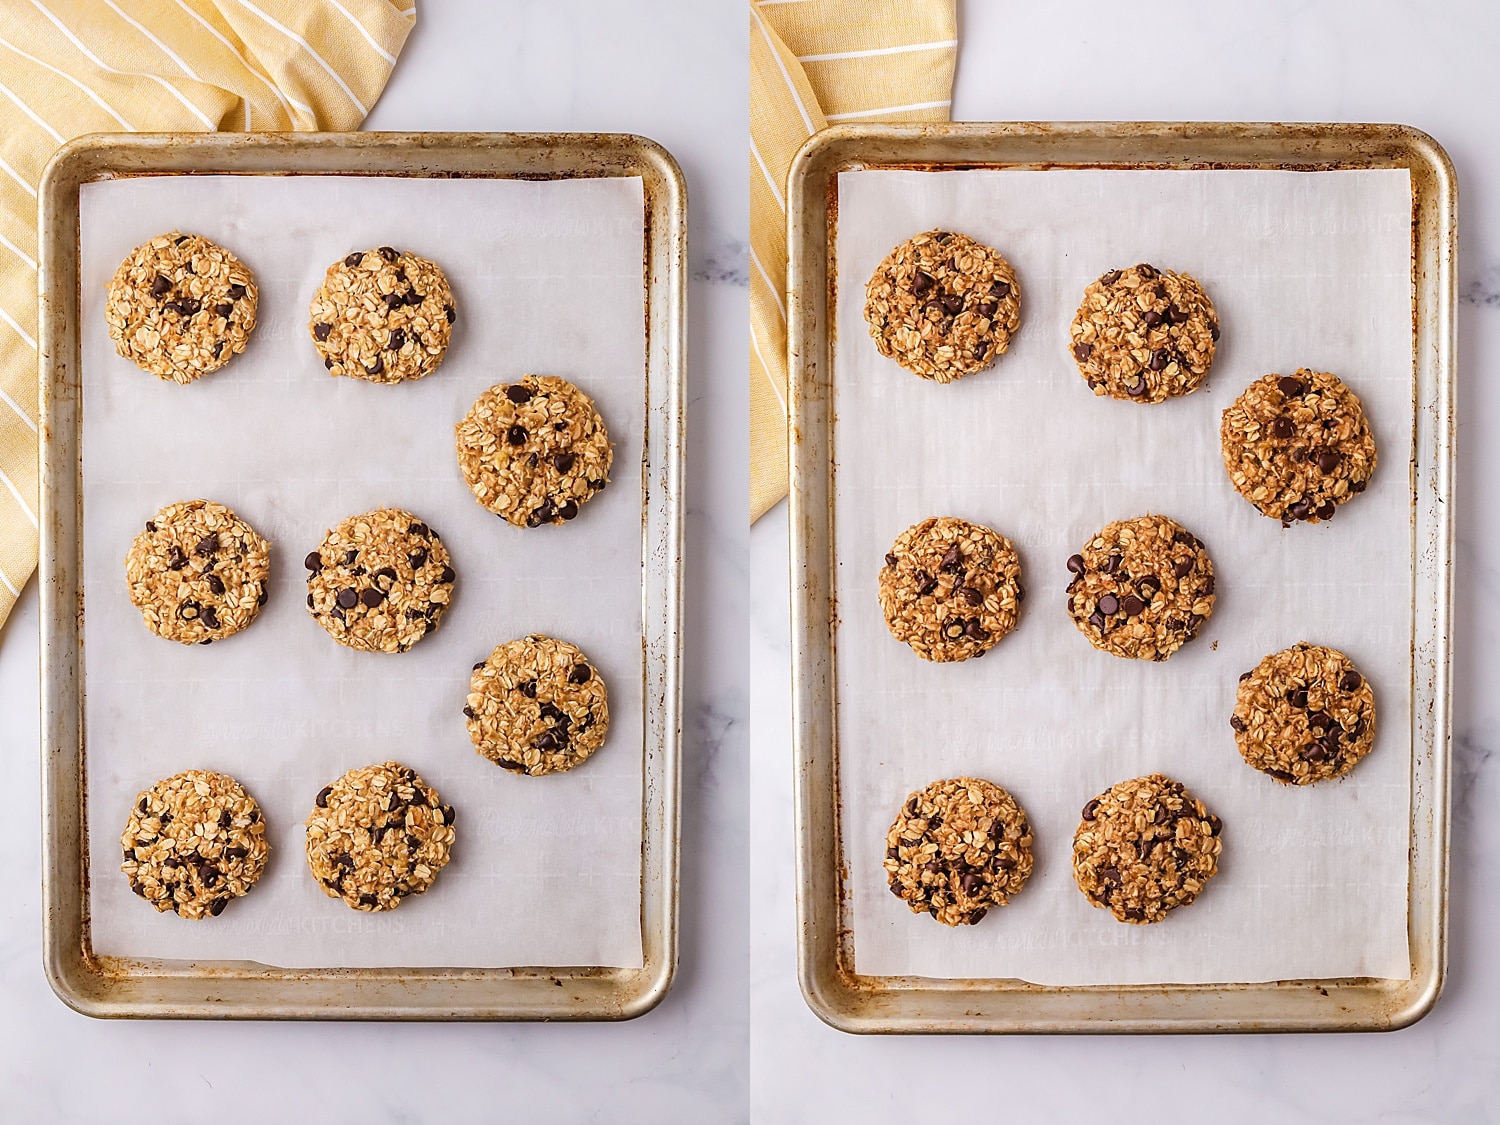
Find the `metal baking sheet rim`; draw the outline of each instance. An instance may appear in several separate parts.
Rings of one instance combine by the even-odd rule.
[[[40,555],[44,966],[50,985],[67,1005],[88,1016],[115,1018],[454,1020],[623,1020],[640,1016],[660,1002],[672,984],[678,952],[681,625],[686,263],[686,188],[680,169],[667,150],[646,138],[625,134],[356,133],[95,135],[70,142],[49,162],[39,194],[42,537]],[[645,198],[646,374],[647,417],[642,470],[644,725],[641,969],[583,966],[280,969],[255,963],[120,959],[95,955],[89,944],[82,642],[79,334],[79,188],[84,182],[125,176],[185,174],[430,176],[545,179],[625,176],[642,178]]]
[[[1433,138],[1413,128],[1390,124],[1086,123],[839,125],[811,138],[795,159],[788,183],[791,538],[794,748],[799,979],[806,1002],[821,1019],[840,1030],[859,1033],[1163,1033],[1394,1030],[1428,1014],[1441,992],[1445,974],[1450,796],[1450,628],[1452,609],[1457,180],[1450,160]],[[1368,978],[1312,979],[1222,985],[1040,986],[1018,980],[881,977],[855,974],[840,835],[834,663],[832,321],[837,283],[832,262],[839,172],[873,167],[919,169],[1116,167],[1120,168],[1270,168],[1290,171],[1406,167],[1412,176],[1414,386],[1415,438],[1410,460],[1413,507],[1413,757],[1408,920],[1412,978],[1404,981]]]

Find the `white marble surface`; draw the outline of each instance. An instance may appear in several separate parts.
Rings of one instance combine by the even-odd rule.
[[[752,1116],[780,1123],[908,1121],[912,1097],[940,1117],[950,1092],[964,1108],[1030,1122],[1080,1122],[1106,1105],[1112,1122],[1155,1122],[1170,1117],[1231,1123],[1500,1122],[1500,964],[1491,952],[1500,910],[1492,896],[1500,870],[1500,773],[1491,760],[1500,746],[1500,646],[1489,635],[1500,628],[1500,536],[1484,518],[1500,497],[1500,393],[1486,375],[1500,347],[1500,204],[1493,196],[1500,167],[1490,115],[1492,62],[1500,30],[1500,10],[1489,4],[1274,0],[1254,4],[1112,3],[1100,0],[1048,5],[961,0],[960,60],[953,116],[968,120],[1202,119],[1400,121],[1425,129],[1443,143],[1458,169],[1461,187],[1460,427],[1450,965],[1446,990],[1432,1014],[1408,1030],[1384,1035],[1046,1038],[856,1037],[828,1029],[802,1003],[795,976],[785,507],[777,508],[751,530],[751,775],[752,815],[751,912]]]
[[[620,1025],[213,1024],[94,1021],[72,1013],[53,996],[41,972],[38,817],[37,601],[34,581],[0,636],[0,740],[12,813],[0,819],[0,854],[8,857],[9,892],[0,898],[0,1122],[98,1122],[138,1115],[161,1119],[246,1121],[477,1122],[738,1122],[748,1115],[747,908],[743,841],[747,822],[746,575],[746,336],[745,23],[741,6],[728,0],[552,0],[420,0],[420,21],[368,126],[376,129],[597,130],[641,132],[663,143],[682,165],[689,183],[691,258],[683,821],[682,957],[675,987],[658,1010]],[[377,1076],[362,1089],[360,1072]]]

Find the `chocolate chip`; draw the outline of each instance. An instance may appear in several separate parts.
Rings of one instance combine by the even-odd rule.
[[[170,280],[163,275],[157,274],[153,280],[151,287],[151,293],[153,297],[160,298],[171,290],[172,284]]]
[[[926,273],[919,271],[913,277],[911,286],[913,294],[920,297],[933,287],[935,283],[934,279]]]
[[[941,298],[942,304],[945,310],[949,315],[956,316],[961,312],[964,306],[963,297],[951,294]]]
[[[331,358],[324,358],[324,365],[326,369],[331,369],[334,365],[334,360]]]
[[[426,298],[414,289],[408,292],[405,296],[405,304],[408,306],[417,306]]]
[[[383,259],[389,263],[393,263],[398,259],[399,255],[395,249],[389,246],[383,246],[378,249],[378,252]]]
[[[532,397],[532,391],[523,385],[519,384],[513,384],[505,388],[504,392],[508,400],[518,405],[528,402]]]
[[[553,462],[556,469],[560,474],[566,474],[572,469],[576,459],[575,454],[570,452],[554,455]]]
[[[1180,324],[1186,322],[1188,318],[1188,314],[1178,308],[1174,305],[1169,305],[1166,314],[1168,320],[1174,324]]]
[[[960,587],[957,592],[968,605],[976,607],[982,605],[984,598],[984,594],[978,589],[971,587]]]
[[[1218,324],[1215,322],[1210,322],[1209,327],[1210,336],[1213,341],[1217,341],[1220,339],[1221,331]]]
[[[1337,452],[1329,449],[1325,449],[1317,454],[1316,461],[1318,467],[1324,474],[1333,472],[1337,467],[1341,459]]]
[[[1087,361],[1091,356],[1093,348],[1089,343],[1080,343],[1075,345],[1072,350],[1075,357],[1079,362]]]
[[[1010,284],[1004,281],[997,280],[990,286],[989,295],[999,300],[1003,300],[1010,294],[1011,290]]]
[[[213,533],[200,539],[194,549],[194,553],[201,556],[213,554],[219,550],[219,538],[216,533]]]
[[[404,344],[406,340],[406,335],[403,329],[397,328],[390,333],[386,346],[386,350],[399,350]]]
[[[1136,266],[1137,273],[1144,279],[1150,280],[1156,277],[1158,271],[1151,264],[1141,263]]]
[[[1144,394],[1148,388],[1145,378],[1139,378],[1135,383],[1126,387],[1127,394],[1132,397],[1138,397]]]
[[[1163,320],[1163,316],[1154,310],[1147,310],[1143,315],[1142,319],[1148,327],[1154,327],[1160,324]]]
[[[1278,379],[1277,385],[1283,396],[1290,398],[1301,396],[1304,392],[1304,384],[1299,380],[1290,376],[1283,376]]]
[[[315,339],[320,342],[327,340],[331,331],[331,324],[321,322],[314,325],[313,332]]]
[[[1350,670],[1343,673],[1340,678],[1338,686],[1342,690],[1348,692],[1353,692],[1358,690],[1363,684],[1363,680],[1361,676],[1358,672]]]
[[[950,547],[941,560],[940,569],[949,572],[956,572],[962,568],[962,551],[956,542]]]
[[[454,324],[456,320],[456,311],[454,306],[450,304],[444,306],[444,314],[447,321],[450,325]]]
[[[1121,603],[1121,607],[1128,618],[1137,616],[1144,610],[1145,606],[1141,599],[1133,595],[1127,595]]]
[[[969,639],[981,643],[989,639],[989,634],[981,625],[978,619],[973,619],[967,622],[965,629],[965,633]]]
[[[1103,614],[1097,610],[1088,618],[1088,623],[1101,632],[1105,632],[1106,620]]]
[[[1237,715],[1232,715],[1230,721],[1231,728],[1238,732],[1243,732],[1246,728],[1244,721]]]
[[[1100,803],[1099,799],[1095,798],[1086,803],[1082,811],[1082,819],[1089,821],[1094,820],[1096,812]]]
[[[337,596],[337,602],[339,606],[345,609],[351,609],[359,602],[359,596],[357,592],[351,588],[345,588],[340,590]]]
[[[408,555],[408,562],[413,570],[418,570],[427,562],[428,556],[428,552],[424,549],[419,548],[418,550]]]
[[[1097,607],[1098,611],[1106,616],[1112,615],[1118,611],[1120,604],[1118,599],[1115,595],[1106,593],[1098,599]]]
[[[1110,286],[1116,283],[1122,275],[1122,270],[1115,269],[1108,272],[1101,276],[1100,283],[1106,286]]]
[[[364,368],[366,374],[376,375],[384,372],[384,365],[382,357],[377,355],[371,365]]]
[[[1279,416],[1273,421],[1271,429],[1275,437],[1282,439],[1291,438],[1295,432],[1295,425],[1290,419],[1284,416]]]
[[[1218,836],[1222,830],[1222,821],[1215,815],[1209,815],[1207,819],[1213,836]]]
[[[1167,367],[1170,361],[1167,350],[1158,348],[1152,351],[1149,362],[1149,366],[1152,371],[1162,371]]]
[[[225,587],[221,578],[213,574],[207,574],[207,583],[212,593],[216,595],[222,595],[225,591]]]
[[[1312,512],[1312,505],[1305,499],[1293,503],[1287,510],[1287,515],[1297,520],[1305,520]]]
[[[1315,513],[1319,519],[1326,520],[1332,519],[1336,511],[1335,505],[1330,501],[1317,508]]]
[[[1349,484],[1350,491],[1354,493],[1361,493],[1366,490],[1368,481],[1362,480],[1352,479]]]
[[[331,786],[327,786],[320,790],[316,797],[315,802],[316,806],[320,808],[327,808],[328,797],[331,793]]]
[[[220,623],[217,617],[216,607],[211,606],[204,606],[200,612],[200,619],[207,628],[216,629],[220,627]]]
[[[374,608],[380,604],[385,598],[384,593],[378,589],[374,588],[366,588],[359,595],[361,601],[367,608]]]
[[[179,617],[185,620],[193,620],[199,618],[202,611],[199,602],[189,600],[182,603],[178,608],[178,613]]]
[[[217,316],[227,319],[233,313],[233,305],[230,303],[223,303],[216,306],[214,310]]]
[[[198,312],[201,307],[201,302],[197,298],[189,297],[182,297],[177,303],[183,315],[190,317]]]
[[[1125,907],[1122,912],[1127,919],[1134,921],[1143,921],[1145,916],[1141,909],[1133,907]]]
[[[1139,580],[1135,585],[1142,598],[1149,602],[1160,588],[1160,580],[1153,575],[1147,575]]]
[[[895,567],[898,563],[898,557],[893,553],[887,553],[885,556],[885,561],[888,566]]]
[[[936,589],[938,585],[938,580],[934,577],[927,576],[923,572],[917,571],[918,587],[917,592],[919,596],[924,596],[930,593]]]
[[[363,252],[355,252],[348,255],[344,260],[344,265],[351,268],[359,265],[363,257]]]
[[[438,583],[452,583],[456,576],[454,570],[449,566],[445,566],[438,579]]]
[[[527,436],[526,430],[521,425],[517,424],[511,426],[507,431],[506,437],[509,444],[513,446],[519,446],[525,443]]]

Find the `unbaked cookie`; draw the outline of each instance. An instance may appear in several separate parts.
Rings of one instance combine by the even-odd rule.
[[[608,727],[607,691],[602,676],[579,649],[567,642],[536,634],[498,646],[485,661],[475,665],[464,712],[469,735],[479,753],[503,768],[536,776],[569,770],[586,759],[604,743]]]
[[[1121,657],[1163,661],[1194,637],[1213,610],[1215,585],[1212,563],[1202,543],[1179,524],[1165,516],[1151,515],[1109,523],[1066,563],[1073,577],[1067,588],[1069,613],[1078,629],[1097,648]]]
[[[405,897],[427,891],[449,859],[455,836],[453,807],[442,805],[439,795],[410,768],[393,760],[348,771],[316,795],[315,806],[306,821],[306,856],[313,876],[329,897],[341,898],[352,908],[366,912],[396,909]]]
[[[1019,289],[1013,268],[998,252],[964,235],[936,229],[916,236],[898,246],[880,264],[867,285],[864,315],[878,351],[921,377],[943,383],[980,371],[1006,350],[1020,323]]]
[[[432,261],[385,245],[377,249],[354,252],[328,268],[324,281],[311,302],[308,328],[330,374],[347,375],[377,383],[392,384],[429,375],[442,363],[456,317],[454,297],[443,271]]]
[[[306,555],[309,612],[335,640],[353,649],[370,652],[405,652],[437,627],[450,600],[456,576],[447,550],[436,532],[409,512],[398,508],[383,508],[345,519],[327,533],[317,550]]]
[[[186,384],[225,365],[236,354],[243,352],[256,323],[257,291],[251,272],[232,253],[202,236],[171,232],[157,237],[135,249],[120,265],[107,289],[106,320],[118,354],[163,379]]]
[[[1372,688],[1344,653],[1327,647],[1302,642],[1264,658],[1253,671],[1242,674],[1231,722],[1238,748],[1248,764],[1282,783],[1304,785],[1342,776],[1371,751],[1375,735],[1375,708]]]
[[[232,777],[212,771],[189,770],[160,781],[137,796],[121,838],[123,860],[121,868],[135,893],[146,899],[158,912],[173,911],[183,918],[198,919],[221,914],[230,900],[245,895],[261,876],[270,851],[259,806]]]
[[[878,578],[879,602],[892,636],[908,645],[922,658],[937,662],[959,661],[983,655],[1014,628],[1024,591],[1020,584],[1020,562],[1010,542],[989,528],[953,517],[927,518],[900,534],[887,556]]]
[[[1159,773],[1115,784],[1085,805],[1073,845],[1073,867],[1076,885],[1095,906],[1107,909],[1121,922],[1143,924],[1161,921],[1171,909],[1192,903],[1217,871],[1223,823],[1179,783]]]
[[[454,431],[460,469],[479,503],[519,528],[561,523],[576,518],[582,505],[607,485],[613,450],[603,420],[589,397],[567,380],[553,376],[524,375],[518,382],[497,385],[482,393]]]
[[[1110,271],[1088,286],[1070,329],[1070,351],[1093,394],[1143,403],[1157,403],[1192,392],[1206,379],[1220,333],[1216,311],[1199,282],[1190,276],[1143,264]]]
[[[976,924],[993,908],[1003,906],[1023,888],[1033,868],[1032,833],[1025,813],[1006,790],[988,781],[964,777],[935,782],[910,796],[887,833],[884,866],[892,893],[906,901],[913,913],[927,913],[945,925]]]
[[[140,610],[147,626],[158,636],[185,644],[207,643],[229,637],[250,625],[267,599],[269,548],[267,542],[229,508],[211,501],[200,499],[165,506],[147,523],[126,554],[125,567],[130,599]]]
[[[1265,515],[1280,519],[1285,527],[1298,520],[1313,523],[1332,518],[1337,507],[1365,490],[1377,464],[1374,439],[1359,398],[1335,375],[1301,368],[1292,376],[1269,374],[1255,381],[1221,416],[1221,447],[1226,468],[1235,489]]]

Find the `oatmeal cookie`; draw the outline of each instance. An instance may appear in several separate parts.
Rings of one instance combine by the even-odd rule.
[[[456,575],[447,550],[436,532],[409,512],[398,508],[383,508],[345,519],[327,533],[317,550],[306,555],[309,612],[337,642],[365,652],[405,652],[437,627],[451,597]]]
[[[506,769],[535,776],[570,770],[588,758],[604,743],[608,727],[607,691],[602,677],[579,649],[567,642],[536,634],[498,646],[485,661],[475,665],[464,712],[470,737],[478,753]]]
[[[183,918],[196,919],[220,915],[231,900],[246,895],[264,871],[269,851],[264,822],[258,805],[233,777],[212,771],[189,770],[160,781],[137,795],[120,842],[124,853],[121,867],[133,890],[160,912],[171,910]]]
[[[200,499],[164,506],[145,526],[127,553],[125,567],[130,599],[140,610],[147,626],[158,636],[185,644],[210,643],[233,635],[251,624],[268,597],[269,549],[267,542],[229,508],[211,501]]]
[[[1281,783],[1302,785],[1343,776],[1371,751],[1375,735],[1375,708],[1372,688],[1344,653],[1327,647],[1302,642],[1264,658],[1253,671],[1242,674],[1231,722],[1238,748],[1247,763]]]
[[[1235,489],[1260,511],[1287,526],[1298,520],[1313,523],[1332,518],[1337,507],[1366,489],[1377,463],[1374,439],[1359,398],[1335,375],[1301,368],[1292,376],[1269,374],[1255,381],[1221,416],[1221,447],[1225,465]]]
[[[354,252],[330,267],[309,308],[309,331],[326,368],[333,376],[347,375],[376,383],[393,384],[430,375],[442,362],[456,317],[454,297],[443,271],[432,261],[384,245],[374,250]]]
[[[1178,782],[1158,773],[1114,785],[1085,805],[1073,845],[1073,867],[1076,884],[1093,905],[1107,909],[1121,922],[1143,924],[1161,921],[1169,910],[1192,903],[1217,871],[1223,823]]]
[[[479,503],[519,528],[560,523],[576,518],[581,506],[607,485],[613,452],[603,421],[590,398],[569,381],[553,376],[524,375],[518,382],[497,385],[482,393],[454,431],[460,469]]]
[[[1024,591],[1020,584],[1020,562],[1010,542],[989,528],[952,517],[930,518],[905,530],[896,540],[878,577],[879,602],[892,636],[908,645],[922,658],[937,662],[959,661],[983,655],[1015,627]]]
[[[162,379],[187,384],[225,365],[234,355],[244,351],[256,323],[257,291],[251,272],[232,253],[204,237],[175,231],[159,236],[136,248],[120,265],[107,289],[106,318],[118,354]]]
[[[370,912],[396,909],[406,896],[426,892],[449,860],[455,836],[453,807],[442,805],[439,794],[411,769],[393,760],[348,771],[316,795],[315,806],[305,822],[307,860],[313,876],[329,897],[341,898],[353,909]]]
[[[1070,329],[1070,352],[1094,395],[1154,404],[1194,391],[1206,378],[1220,333],[1216,311],[1199,282],[1191,276],[1143,264],[1109,271],[1089,285]]]
[[[1121,657],[1159,661],[1167,659],[1187,641],[1193,639],[1213,610],[1215,582],[1211,560],[1201,541],[1173,520],[1164,516],[1149,515],[1110,523],[1095,535],[1081,551],[1067,559],[1067,568],[1073,577],[1068,586],[1068,611],[1076,626],[1095,647]]]
[[[1007,348],[1019,325],[1019,289],[1013,268],[997,251],[961,234],[935,229],[916,236],[894,249],[879,265],[866,288],[865,318],[879,353],[924,378],[944,383],[982,370]]]
[[[1005,789],[984,780],[963,777],[937,781],[910,796],[887,833],[885,867],[891,892],[906,901],[913,914],[927,913],[947,926],[978,923],[991,908],[1003,906],[1023,888],[1033,868],[1032,833],[1025,813]]]

